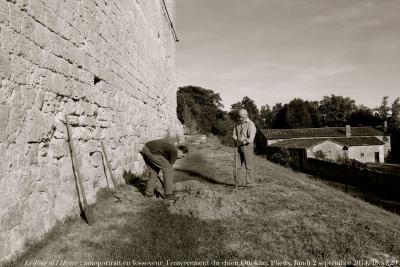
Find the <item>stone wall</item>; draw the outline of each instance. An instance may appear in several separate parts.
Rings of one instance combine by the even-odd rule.
[[[59,0],[55,1],[35,0],[0,0],[0,190],[0,261],[8,259],[24,248],[27,241],[37,240],[52,228],[57,222],[70,215],[79,214],[79,210],[63,118],[66,113],[70,115],[74,140],[83,174],[84,184],[89,203],[95,203],[96,192],[106,186],[106,179],[103,171],[99,140],[104,140],[114,173],[119,183],[123,182],[123,172],[141,173],[143,165],[138,151],[145,142],[151,139],[182,134],[182,128],[176,117],[175,56],[175,43],[159,0],[79,0],[75,1]],[[166,0],[170,15],[174,14],[174,0]]]
[[[384,163],[385,150],[384,145],[375,145],[373,146],[355,146],[349,147],[348,153],[349,157],[349,159],[354,159],[358,161],[363,163],[372,162],[376,162],[375,155],[375,153],[379,153],[379,161],[380,163]]]
[[[322,152],[325,156],[324,159],[327,160],[337,161],[341,159],[343,159],[344,155],[343,150],[343,145],[341,145],[335,142],[329,141],[331,140],[327,140],[319,144],[313,146],[307,149],[306,148],[307,154],[306,152],[307,158],[318,158],[318,152]]]

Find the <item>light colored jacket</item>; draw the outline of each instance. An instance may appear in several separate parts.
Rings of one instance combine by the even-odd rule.
[[[234,126],[233,133],[232,137],[236,140],[245,141],[243,142],[253,143],[256,133],[256,128],[254,122],[253,122],[248,118],[241,123]]]

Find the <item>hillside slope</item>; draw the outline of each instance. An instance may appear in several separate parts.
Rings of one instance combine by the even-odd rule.
[[[400,259],[400,216],[389,212],[343,193],[305,175],[269,162],[260,157],[256,157],[256,177],[260,184],[258,187],[233,192],[232,187],[226,184],[232,184],[232,149],[215,144],[192,147],[188,159],[177,164],[176,185],[180,199],[177,203],[167,203],[157,199],[151,200],[143,198],[138,189],[130,185],[120,188],[124,201],[119,202],[105,193],[95,207],[97,222],[90,228],[78,218],[74,218],[59,226],[41,243],[33,245],[29,251],[15,262],[16,267],[37,260],[47,261],[55,259],[64,259],[73,261],[110,261],[130,262],[153,261],[145,265],[166,265],[166,261],[202,261],[210,266],[213,260],[221,262],[228,261],[225,266],[253,266],[254,260],[276,266],[285,261],[292,264],[299,260],[308,261],[307,266],[320,263],[327,266],[336,264],[328,261],[335,261],[344,264],[348,261],[357,260],[388,260],[395,261]],[[133,184],[140,188],[141,182],[134,179]]]

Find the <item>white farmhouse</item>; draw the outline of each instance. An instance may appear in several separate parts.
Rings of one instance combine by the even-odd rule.
[[[376,127],[353,127],[347,126],[345,127],[317,128],[295,129],[265,129],[261,130],[261,137],[258,138],[258,145],[263,145],[266,149],[271,148],[286,148],[290,150],[304,150],[306,158],[323,158],[329,160],[338,161],[344,159],[353,159],[365,163],[370,162],[383,163],[390,152],[390,136],[386,135],[384,130]]]

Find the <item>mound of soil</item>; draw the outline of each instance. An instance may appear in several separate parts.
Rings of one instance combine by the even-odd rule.
[[[205,220],[215,220],[235,217],[241,214],[248,212],[242,204],[244,204],[236,199],[236,194],[234,193],[230,194],[226,192],[227,190],[214,189],[207,188],[204,183],[197,181],[189,180],[191,181],[180,182],[175,184],[178,198],[180,200],[174,203],[170,203],[169,210],[171,213],[185,215]]]

